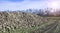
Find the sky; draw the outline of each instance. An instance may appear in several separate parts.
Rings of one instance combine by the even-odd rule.
[[[33,9],[41,9],[49,7],[57,8],[58,6],[60,3],[60,0],[0,0],[0,10],[21,10],[30,9],[28,8]],[[59,2],[59,4],[58,3],[56,2]],[[55,5],[57,6],[54,6]]]

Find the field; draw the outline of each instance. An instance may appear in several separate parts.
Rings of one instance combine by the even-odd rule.
[[[33,14],[21,12],[0,12],[0,33],[60,33],[60,17],[44,17]]]

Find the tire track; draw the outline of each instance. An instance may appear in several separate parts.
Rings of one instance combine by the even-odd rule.
[[[39,33],[46,33],[56,28],[58,24],[57,22],[51,24],[41,32]]]
[[[53,33],[53,32],[56,28],[58,25],[59,24],[56,24],[48,30],[43,33]]]
[[[58,24],[58,25],[55,31],[53,32],[56,33],[60,33],[60,20]]]

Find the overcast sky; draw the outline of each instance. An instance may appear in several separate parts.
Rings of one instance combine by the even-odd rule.
[[[48,7],[48,3],[53,2],[51,1],[56,1],[54,0],[0,0],[0,10],[22,10],[31,8],[38,9],[47,8]]]

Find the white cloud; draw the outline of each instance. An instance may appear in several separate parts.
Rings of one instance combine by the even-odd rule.
[[[49,2],[45,1],[39,1],[41,0],[36,1],[26,0],[22,2],[14,2],[6,1],[0,2],[0,10],[20,10],[32,8],[39,8],[37,9],[42,8],[48,7],[47,6]]]
[[[22,9],[34,8],[39,8],[44,4],[40,4],[43,2],[37,1],[33,1],[35,2],[27,1],[28,0],[21,2],[13,2],[5,1],[0,3],[0,10],[21,10],[19,9],[23,10]]]

